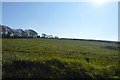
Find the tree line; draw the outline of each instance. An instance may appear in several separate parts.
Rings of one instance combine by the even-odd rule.
[[[53,38],[58,39],[58,36],[49,35],[42,33],[41,39],[42,38]]]
[[[58,36],[48,35],[44,33],[40,36],[41,35],[37,35],[39,34],[35,31],[31,29],[21,30],[23,29],[12,29],[9,27],[4,25],[0,25],[0,38],[57,38],[58,40]]]

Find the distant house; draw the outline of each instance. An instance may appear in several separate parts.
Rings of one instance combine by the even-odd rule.
[[[28,37],[30,37],[37,38],[38,34],[36,31],[29,29],[24,31],[26,32]]]

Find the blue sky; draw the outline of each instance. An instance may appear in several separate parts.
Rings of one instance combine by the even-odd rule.
[[[58,36],[64,38],[74,38],[91,39],[110,40],[118,40],[118,3],[116,2],[108,2],[101,5],[90,2],[3,2],[2,5],[2,24],[5,25],[9,26],[9,27],[17,29],[17,28],[26,29],[32,29],[38,32],[40,36],[43,33],[50,34],[56,36]]]

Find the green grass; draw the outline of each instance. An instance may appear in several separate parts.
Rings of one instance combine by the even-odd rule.
[[[48,39],[3,39],[2,42],[2,51],[3,49],[2,55],[3,61],[2,59],[3,65],[3,78],[79,78],[83,79],[87,78],[91,79],[106,78],[120,78],[120,70],[118,67],[118,50],[114,50],[107,48],[103,48],[106,46],[116,47],[119,45],[115,44],[102,42],[89,41],[71,40],[70,40]],[[86,61],[87,58],[89,58],[89,61]]]

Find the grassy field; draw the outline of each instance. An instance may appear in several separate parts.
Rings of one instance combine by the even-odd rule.
[[[94,79],[103,78],[107,78],[120,79],[120,71],[118,61],[118,50],[119,48],[117,44],[101,42],[89,41],[71,40],[51,39],[3,39],[2,42],[2,51],[3,49],[2,55],[3,61],[2,59],[3,65],[3,78],[80,78],[80,80],[88,78],[93,80]]]

